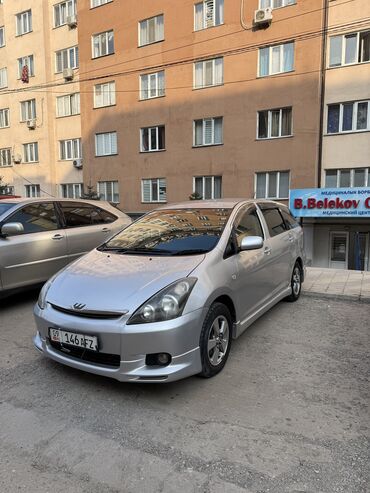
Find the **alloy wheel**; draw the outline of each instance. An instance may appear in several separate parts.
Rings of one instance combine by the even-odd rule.
[[[208,359],[212,366],[218,366],[223,360],[227,352],[229,344],[229,339],[230,335],[229,324],[226,318],[222,315],[216,317],[213,323],[209,332],[208,344],[207,348],[208,352]]]
[[[298,296],[301,288],[301,275],[300,268],[297,266],[295,266],[292,277],[292,289],[295,296]]]

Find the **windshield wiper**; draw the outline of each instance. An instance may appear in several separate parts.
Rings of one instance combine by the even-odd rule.
[[[135,254],[158,255],[172,255],[173,252],[170,250],[160,249],[156,249],[138,248],[140,247],[134,248],[114,247],[110,247],[104,244],[97,249],[100,251],[108,252],[112,252],[120,254]]]
[[[200,254],[204,254],[209,252],[209,250],[203,249],[190,249],[186,250],[182,250],[176,251],[171,254],[174,256],[179,255],[191,255]]]

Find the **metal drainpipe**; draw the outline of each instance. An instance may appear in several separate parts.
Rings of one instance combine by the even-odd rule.
[[[317,180],[318,188],[320,188],[322,184],[322,159],[323,141],[324,119],[325,95],[326,69],[327,47],[327,36],[328,22],[329,0],[323,0],[323,15],[322,38],[322,56],[320,74],[320,113],[319,132],[318,155],[318,175]]]

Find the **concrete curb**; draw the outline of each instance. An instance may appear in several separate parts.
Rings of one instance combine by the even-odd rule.
[[[302,293],[303,296],[314,297],[312,298],[330,299],[336,301],[353,301],[357,302],[370,304],[370,297],[364,297],[360,295],[348,295],[322,292],[306,291],[303,290]]]

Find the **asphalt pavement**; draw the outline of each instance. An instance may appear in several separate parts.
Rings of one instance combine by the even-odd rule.
[[[370,306],[364,303],[303,297],[296,303],[280,303],[247,330],[233,345],[230,358],[223,372],[213,379],[205,380],[196,377],[166,385],[124,384],[68,368],[46,359],[33,349],[31,338],[36,329],[31,312],[37,293],[28,293],[0,302],[0,491],[9,493],[23,491],[31,493],[166,492],[238,493],[333,492],[365,493],[369,491],[370,369]]]

